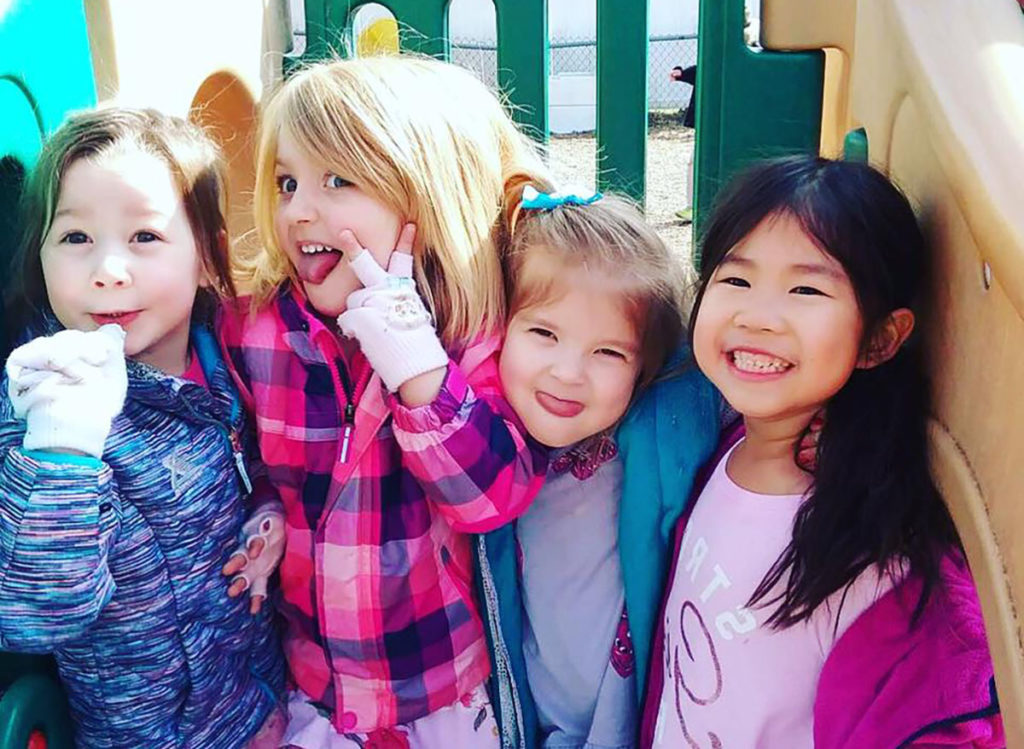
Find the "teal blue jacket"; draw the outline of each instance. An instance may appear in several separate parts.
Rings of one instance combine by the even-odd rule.
[[[721,399],[714,387],[697,369],[687,349],[678,352],[662,377],[632,405],[618,431],[617,440],[623,467],[623,491],[619,515],[619,551],[636,665],[637,705],[641,705],[646,682],[652,639],[671,551],[673,530],[688,501],[696,474],[715,449],[719,434]],[[515,526],[511,524],[475,538],[478,590],[492,661],[491,696],[501,732],[502,747],[532,749],[540,744],[536,713],[528,686],[522,647],[522,611]]]

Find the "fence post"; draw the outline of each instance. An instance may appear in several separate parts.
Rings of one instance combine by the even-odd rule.
[[[597,182],[600,189],[611,189],[624,192],[640,202],[644,198],[647,127],[648,10],[649,0],[597,0],[597,22],[596,137],[598,153]]]
[[[549,97],[548,84],[549,68],[548,17],[547,0],[495,0],[497,41],[497,70],[499,86],[513,106],[513,117],[532,136],[542,142],[547,142],[549,135]]]

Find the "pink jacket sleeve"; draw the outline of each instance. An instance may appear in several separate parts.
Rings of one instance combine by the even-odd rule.
[[[524,512],[541,487],[546,470],[546,451],[524,435],[525,431],[504,398],[498,374],[497,358],[498,340],[492,339],[470,347],[458,365],[450,361],[440,393],[432,403],[414,408],[404,407],[393,395],[388,399],[394,417],[395,436],[403,452],[404,463],[420,484],[429,498],[455,529],[463,532],[484,533],[509,522]]]

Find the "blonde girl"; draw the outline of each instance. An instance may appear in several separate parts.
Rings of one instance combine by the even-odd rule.
[[[224,315],[221,333],[257,421],[261,451],[284,503],[287,547],[280,569],[287,660],[295,683],[287,742],[296,747],[362,746],[387,734],[402,746],[491,746],[498,740],[483,685],[489,670],[484,632],[473,594],[469,533],[490,530],[521,514],[542,483],[544,454],[530,447],[501,394],[496,365],[505,304],[494,234],[506,181],[544,172],[535,151],[492,94],[466,71],[434,60],[395,57],[336,61],[315,65],[288,80],[263,111],[255,200],[262,249],[241,271],[253,293],[246,309]]]

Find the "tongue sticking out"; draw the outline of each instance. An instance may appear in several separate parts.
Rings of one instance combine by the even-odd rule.
[[[342,253],[334,251],[325,251],[312,254],[301,254],[296,265],[296,270],[299,277],[304,283],[320,284],[342,259]]]

